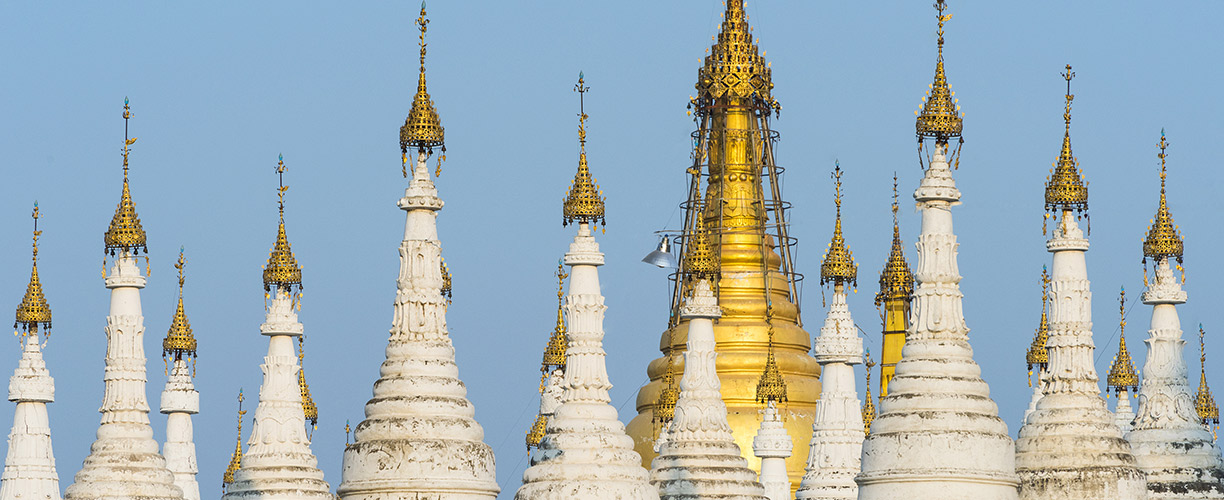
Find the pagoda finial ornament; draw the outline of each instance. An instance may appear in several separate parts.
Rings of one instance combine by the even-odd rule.
[[[865,351],[865,356],[866,360],[865,364],[866,392],[862,409],[862,416],[864,424],[864,432],[865,436],[870,435],[871,426],[877,414],[871,391],[871,379],[872,369],[876,364],[871,357],[869,351]]]
[[[32,213],[33,224],[32,263],[31,275],[25,295],[16,310],[14,329],[20,328],[19,336],[37,335],[40,325],[45,335],[49,335],[52,322],[52,314],[51,309],[45,297],[39,277],[37,264],[38,252],[38,239],[41,234],[37,227],[40,211],[36,201]]]
[[[176,361],[185,357],[194,359],[197,354],[197,341],[194,337],[192,330],[184,311],[183,290],[185,281],[184,271],[187,260],[184,253],[184,249],[180,247],[180,254],[175,266],[177,270],[179,291],[178,304],[171,325],[163,342],[163,357],[170,356]]]
[[[407,156],[410,148],[414,148],[419,152],[432,152],[433,147],[440,147],[442,152],[438,168],[440,173],[441,162],[445,155],[444,132],[438,113],[427,90],[425,61],[426,49],[425,37],[429,21],[426,17],[426,6],[423,0],[419,16],[416,21],[419,28],[420,64],[417,91],[409,114],[400,130],[400,142],[404,167],[404,176],[407,177]]]
[[[317,429],[317,424],[319,416],[318,409],[312,398],[311,394],[304,375],[304,334],[298,337],[298,358],[299,362],[298,379],[298,383],[301,393],[302,405],[305,419],[310,423],[312,430]]]
[[[1135,365],[1126,347],[1125,334],[1125,292],[1124,288],[1120,290],[1119,301],[1120,326],[1119,337],[1119,347],[1108,372],[1107,381],[1107,392],[1112,391],[1123,398],[1128,391],[1133,394],[1138,390],[1139,378]]]
[[[447,299],[447,303],[449,304],[452,298],[453,289],[452,280],[452,276],[448,266],[445,262],[444,258],[440,258],[440,271],[442,279],[442,285],[440,291],[441,295]]]
[[[854,261],[852,253],[846,245],[842,232],[841,211],[841,176],[840,163],[835,163],[835,169],[831,176],[834,180],[835,188],[835,196],[836,218],[834,232],[827,251],[823,258],[821,269],[821,284],[833,283],[838,284],[849,283],[856,287],[857,265]]]
[[[773,403],[786,403],[788,399],[786,382],[778,367],[774,354],[773,335],[769,336],[769,351],[764,369],[756,387],[756,401],[764,406]]]
[[[569,275],[564,272],[564,266],[562,262],[558,262],[558,267],[555,274],[558,284],[558,290],[557,294],[558,302],[556,322],[554,329],[548,341],[541,364],[541,374],[540,391],[544,390],[545,382],[549,374],[558,369],[564,369],[566,361],[566,354],[568,346],[568,339],[563,315],[564,297],[564,281]]]
[[[104,251],[113,257],[120,252],[130,252],[135,255],[142,251],[147,252],[147,237],[136,212],[130,192],[128,177],[130,146],[136,142],[137,138],[128,136],[128,122],[132,116],[129,101],[125,96],[123,117],[125,121],[125,139],[123,149],[123,185],[121,197],[112,220],[104,237]]]
[[[579,133],[580,154],[578,170],[576,174],[563,204],[563,226],[574,223],[585,224],[598,222],[602,225],[606,225],[605,214],[605,199],[595,180],[589,170],[585,148],[586,138],[585,122],[589,117],[584,110],[584,93],[590,89],[584,85],[584,75],[580,72],[578,82],[574,89],[580,96]]]
[[[1205,350],[1205,331],[1200,323],[1199,327],[1200,333],[1200,380],[1195,401],[1195,407],[1203,425],[1208,427],[1213,426],[1218,426],[1219,422],[1219,408],[1210,390],[1205,373],[1205,365],[1206,361]],[[1216,432],[1213,428],[1213,438]]]
[[[721,98],[738,98],[758,100],[770,108],[779,109],[771,94],[773,86],[770,67],[755,43],[744,7],[744,0],[727,0],[721,28],[699,72],[697,85],[698,101],[709,102]]]
[[[1182,270],[1179,266],[1183,262],[1184,242],[1168,208],[1166,199],[1167,157],[1166,149],[1169,144],[1166,139],[1165,133],[1162,128],[1158,156],[1161,162],[1160,179],[1161,188],[1158,209],[1153,219],[1146,238],[1143,243],[1143,259],[1145,266],[1145,283],[1147,258],[1151,258],[1157,264],[1164,259],[1175,259],[1179,265],[1178,270]]]
[[[286,236],[284,220],[284,196],[289,187],[283,183],[283,174],[287,169],[283,161],[283,155],[279,155],[276,170],[278,177],[278,200],[279,220],[278,231],[274,246],[271,250],[267,264],[263,269],[263,281],[265,291],[270,293],[280,288],[290,294],[295,287],[300,296],[302,286],[302,279],[301,268],[296,260]]]
[[[880,290],[875,296],[875,304],[880,310],[883,322],[883,333],[881,359],[880,397],[886,397],[888,385],[895,372],[896,364],[900,361],[908,323],[915,282],[914,275],[904,255],[904,245],[900,237],[899,222],[899,200],[897,175],[894,171],[893,182],[893,197],[891,208],[893,219],[893,237],[889,255],[879,278]]]
[[[1026,356],[1030,386],[1032,385],[1031,378],[1033,374],[1033,368],[1037,367],[1038,371],[1044,370],[1049,364],[1047,345],[1049,338],[1048,311],[1048,295],[1050,280],[1047,268],[1044,264],[1041,275],[1042,293],[1042,311],[1040,323],[1035,331],[1034,337]]]
[[[242,434],[243,418],[246,412],[243,408],[244,396],[241,388],[238,394],[237,427],[237,438],[236,447],[231,457],[231,459],[223,475],[222,482],[223,492],[234,480],[234,475],[236,471],[240,469],[243,456],[242,445]]]
[[[1062,74],[1067,84],[1066,100],[1064,116],[1065,126],[1065,134],[1059,157],[1047,179],[1045,190],[1045,208],[1047,212],[1046,218],[1050,218],[1053,212],[1069,213],[1074,210],[1078,213],[1086,213],[1088,209],[1088,194],[1087,185],[1082,178],[1082,171],[1078,166],[1078,161],[1072,153],[1070,134],[1071,113],[1074,96],[1070,89],[1071,80],[1075,77],[1071,64],[1067,64]]]
[[[690,235],[686,235],[689,241],[686,242],[682,265],[685,272],[685,278],[691,283],[707,278],[716,284],[720,269],[718,254],[706,225],[703,217],[697,217]],[[695,200],[691,201],[697,203],[696,211],[704,214],[705,208],[698,183],[695,193]]]
[[[945,72],[943,52],[944,44],[944,24],[952,18],[952,14],[945,14],[946,2],[939,0],[933,5],[937,8],[938,31],[938,54],[934,80],[923,100],[923,105],[916,113],[916,132],[920,143],[925,138],[932,138],[938,143],[946,145],[951,138],[961,138],[963,126],[963,116],[954,93],[949,88]]]

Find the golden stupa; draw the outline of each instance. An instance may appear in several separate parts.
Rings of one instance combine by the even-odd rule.
[[[771,93],[772,85],[770,68],[753,40],[742,0],[728,0],[721,29],[699,72],[696,97],[690,102],[698,123],[688,202],[684,204],[686,215],[684,234],[678,240],[682,255],[686,255],[689,238],[696,235],[698,217],[708,231],[721,267],[716,292],[724,315],[715,325],[718,355],[716,367],[735,440],[752,468],[759,470],[760,460],[753,456],[752,440],[759,426],[762,404],[756,400],[756,385],[769,357],[771,335],[775,362],[787,385],[786,403],[780,408],[795,445],[793,454],[786,463],[794,488],[803,475],[819,389],[819,366],[810,355],[810,335],[803,330],[795,300],[798,277],[792,266],[793,239],[788,236],[782,213],[786,208],[778,183],[781,170],[774,162],[773,147],[777,136],[768,123],[779,108]],[[689,322],[679,319],[678,304],[690,271],[683,266],[673,277],[672,313],[660,344],[663,356],[652,361],[647,370],[650,382],[638,392],[636,406],[639,413],[626,427],[647,469],[655,455],[652,445],[657,425],[653,410],[668,380],[680,380]],[[707,182],[704,198],[695,199],[704,176]]]

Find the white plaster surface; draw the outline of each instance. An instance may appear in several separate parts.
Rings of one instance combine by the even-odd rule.
[[[17,403],[13,426],[8,439],[8,449],[0,482],[0,500],[60,500],[60,490],[53,452],[46,404],[54,401],[54,382],[43,360],[37,332],[24,338],[22,356],[10,381],[9,400]]]
[[[788,500],[792,499],[790,484],[785,461],[793,452],[793,442],[785,428],[775,401],[770,400],[764,410],[761,425],[753,441],[754,455],[762,460],[759,481],[764,489],[766,497],[770,500]]]
[[[1118,401],[1114,411],[1115,419],[1115,423],[1122,432],[1124,438],[1133,428],[1133,422],[1136,416],[1130,401],[1131,395],[1124,390],[1117,394]]]
[[[193,434],[193,424],[191,415],[199,413],[199,393],[194,389],[190,367],[185,359],[176,360],[161,396],[161,412],[167,415],[166,440],[163,446],[163,455],[166,459],[168,468],[174,475],[175,483],[183,492],[185,500],[200,500],[199,487],[196,477],[198,470]]]

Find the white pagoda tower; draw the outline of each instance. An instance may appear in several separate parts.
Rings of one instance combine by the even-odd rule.
[[[1046,185],[1045,208],[1051,212],[1054,228],[1046,246],[1053,255],[1051,271],[1049,340],[1048,345],[1049,365],[1043,396],[1020,430],[1016,445],[1016,470],[1021,479],[1020,496],[1022,500],[1078,500],[1086,498],[1108,498],[1116,500],[1142,500],[1146,495],[1143,475],[1136,467],[1128,445],[1101,396],[1092,356],[1094,348],[1092,337],[1091,296],[1085,254],[1089,247],[1087,235],[1078,225],[1087,208],[1088,193],[1072,153],[1069,133],[1071,105],[1070,82],[1074,75],[1069,64],[1064,75],[1067,82],[1065,121],[1066,129],[1060,157]]]
[[[556,324],[544,351],[541,365],[540,404],[537,417],[528,431],[525,442],[529,453],[538,446],[546,432],[547,425],[561,403],[568,341],[563,313],[564,305],[564,281],[568,276],[564,271],[564,264],[559,262],[556,274],[558,281],[558,302]]]
[[[147,236],[136,213],[128,182],[128,157],[135,138],[127,138],[127,122],[132,115],[126,98],[123,116],[125,120],[124,175],[121,198],[104,238],[105,250],[111,261],[110,273],[103,272],[106,287],[112,291],[106,329],[107,343],[101,425],[97,432],[97,438],[71,486],[66,489],[64,497],[69,500],[136,498],[143,500],[183,499],[183,495],[154,439],[148,416],[150,410],[146,393],[146,361],[143,344],[144,330],[140,293],[147,281],[138,264],[139,252],[147,252]]]
[[[399,248],[400,264],[390,337],[373,395],[365,407],[366,418],[354,428],[354,442],[345,447],[339,496],[344,500],[380,500],[390,498],[426,498],[444,500],[494,499],[500,491],[495,479],[495,462],[491,448],[483,442],[484,430],[474,418],[475,408],[466,397],[466,388],[458,376],[454,348],[445,322],[451,278],[442,261],[436,218],[443,206],[426,163],[436,146],[444,153],[444,131],[426,88],[424,60],[425,52],[426,13],[423,4],[417,23],[420,28],[420,72],[417,93],[400,135],[406,177],[408,154],[417,153],[409,187],[397,205],[407,213],[404,237]]]
[[[939,53],[933,85],[916,121],[920,158],[926,160],[924,177],[914,195],[923,220],[916,247],[919,255],[910,327],[894,377],[888,382],[888,393],[879,403],[879,413],[863,446],[861,473],[857,478],[860,500],[891,500],[899,498],[922,500],[1014,500],[1017,496],[1013,442],[975,362],[962,310],[962,297],[951,208],[959,203],[960,195],[951,172],[959,162],[959,142],[954,150],[949,140],[961,138],[963,121],[946,79],[943,58],[943,25],[951,16],[944,14],[944,1],[937,2],[939,25]],[[922,154],[931,143],[934,147]]]
[[[633,448],[633,440],[627,435],[608,394],[611,385],[607,373],[602,342],[605,305],[600,289],[597,267],[604,264],[604,256],[594,238],[591,225],[604,222],[604,200],[590,173],[585,154],[585,112],[580,112],[580,151],[578,171],[563,206],[564,224],[577,223],[578,231],[563,260],[571,269],[569,287],[564,306],[569,342],[567,350],[562,402],[546,425],[545,433],[523,476],[523,485],[516,491],[515,500],[582,500],[658,499],[657,489],[648,482],[648,473],[641,465],[641,457]],[[587,89],[581,76],[576,89],[582,95]]]
[[[1119,344],[1118,351],[1111,363],[1107,378],[1106,399],[1111,391],[1117,396],[1117,402],[1114,412],[1114,421],[1124,436],[1132,430],[1135,416],[1130,400],[1133,395],[1137,395],[1139,384],[1139,374],[1126,346],[1125,329],[1125,291],[1123,287],[1120,291],[1119,306],[1120,317],[1119,328]]]
[[[20,337],[23,350],[19,364],[10,380],[9,400],[17,403],[2,476],[0,476],[0,500],[60,500],[60,491],[53,452],[46,404],[54,401],[54,382],[42,357],[39,332],[41,326],[44,342],[50,335],[52,313],[41,286],[37,269],[38,238],[41,233],[37,228],[39,210],[36,202],[32,216],[34,220],[33,243],[33,261],[31,275],[26,292],[16,311],[15,332]]]
[[[1139,392],[1139,406],[1133,429],[1128,436],[1138,466],[1146,474],[1149,499],[1224,499],[1224,461],[1211,433],[1202,426],[1195,405],[1195,395],[1190,386],[1181,328],[1176,306],[1186,302],[1187,294],[1182,289],[1184,274],[1179,278],[1174,271],[1181,272],[1184,244],[1167,206],[1165,187],[1167,142],[1162,130],[1159,157],[1161,161],[1161,189],[1158,209],[1143,245],[1146,290],[1142,302],[1153,307],[1143,379]],[[1149,281],[1145,264],[1150,257],[1155,263],[1154,275]]]
[[[822,382],[804,475],[796,495],[799,500],[852,500],[858,497],[858,487],[853,479],[860,471],[862,447],[865,436],[865,427],[858,397],[853,366],[863,361],[863,346],[847,304],[847,285],[856,286],[857,266],[844,240],[840,215],[841,197],[841,172],[839,164],[834,170],[836,219],[832,240],[821,266],[821,285],[833,283],[833,296],[824,324],[813,345],[813,355],[821,366]]]
[[[788,500],[792,499],[790,483],[785,460],[793,454],[793,441],[786,430],[778,408],[778,401],[768,398],[758,432],[753,440],[753,455],[761,460],[761,469],[758,479],[768,500]]]
[[[166,440],[163,446],[163,454],[166,458],[168,468],[174,475],[176,485],[182,489],[185,500],[200,500],[199,486],[196,477],[198,470],[193,433],[192,415],[199,413],[199,394],[193,386],[194,364],[197,353],[197,343],[184,311],[183,296],[185,257],[181,249],[179,259],[175,265],[179,275],[179,293],[178,304],[169,329],[163,341],[163,357],[173,362],[167,382],[161,396],[161,412],[167,415]]]
[[[330,500],[334,498],[317,465],[317,459],[310,449],[310,440],[306,432],[306,419],[299,377],[299,359],[295,352],[294,340],[304,333],[295,311],[301,304],[302,273],[287,239],[284,221],[284,194],[288,187],[283,184],[283,173],[286,169],[282,156],[276,168],[281,180],[278,195],[280,215],[277,236],[263,273],[266,307],[266,320],[260,327],[261,334],[269,337],[269,349],[261,367],[263,378],[247,449],[241,460],[241,466],[233,475],[233,483],[228,485],[222,500],[261,499]]]
[[[1048,307],[1049,277],[1047,267],[1043,265],[1041,277],[1042,291],[1042,312],[1039,324],[1035,331],[1033,340],[1026,355],[1026,361],[1028,369],[1028,378],[1032,391],[1032,395],[1029,405],[1026,409],[1022,419],[1021,424],[1036,410],[1036,405],[1044,393],[1044,385],[1047,378],[1046,374],[1049,365],[1048,344],[1049,339],[1048,318]],[[1033,381],[1033,369],[1037,368],[1037,379],[1035,384]]]

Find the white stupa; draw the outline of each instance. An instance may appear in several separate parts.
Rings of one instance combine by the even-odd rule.
[[[1032,396],[1021,421],[1021,426],[1036,409],[1037,403],[1043,395],[1049,362],[1048,349],[1049,332],[1048,325],[1048,304],[1049,278],[1047,266],[1043,266],[1041,278],[1042,290],[1042,312],[1039,325],[1034,334],[1034,338],[1026,355],[1029,383],[1032,390]],[[1033,373],[1035,367],[1037,371],[1036,383],[1033,380]]]
[[[111,263],[109,273],[104,273],[105,286],[111,291],[106,330],[107,342],[101,424],[89,454],[64,495],[67,500],[134,498],[142,500],[183,499],[182,490],[174,484],[174,478],[154,438],[148,415],[150,410],[146,393],[147,373],[143,342],[144,330],[140,293],[147,281],[138,263],[139,253],[147,251],[147,238],[134,207],[128,181],[128,157],[135,138],[125,139],[124,154],[124,179],[121,197],[104,239],[105,249]],[[125,98],[124,116],[126,138],[126,124],[132,113]]]
[[[880,400],[879,413],[863,446],[861,473],[857,478],[860,500],[891,500],[899,498],[922,500],[1015,500],[1016,491],[1013,442],[974,360],[963,315],[957,258],[957,238],[953,231],[952,206],[959,204],[960,194],[952,177],[952,167],[959,162],[959,146],[953,151],[948,141],[961,138],[962,119],[947,84],[942,53],[943,42],[944,2],[936,3],[939,13],[939,54],[933,86],[915,125],[921,148],[934,147],[921,156],[930,155],[924,176],[914,196],[922,216],[921,231],[916,246],[919,255],[910,328],[887,395]],[[997,336],[1007,332],[988,332]]]
[[[283,196],[288,187],[282,182],[278,191],[280,214],[277,237],[263,272],[266,307],[266,320],[260,327],[261,334],[269,338],[268,352],[261,367],[263,378],[247,449],[241,460],[241,467],[233,475],[233,483],[228,485],[222,500],[260,499],[330,500],[334,498],[317,465],[317,460],[310,447],[310,439],[307,435],[303,393],[299,380],[299,359],[294,346],[295,339],[304,333],[295,311],[301,304],[301,270],[292,251],[285,232]],[[285,166],[282,158],[277,167],[278,174],[283,174]]]
[[[1106,399],[1112,391],[1116,396],[1117,402],[1113,412],[1115,425],[1120,429],[1124,437],[1132,430],[1135,416],[1130,400],[1132,396],[1136,394],[1139,386],[1139,374],[1132,359],[1126,344],[1125,327],[1125,292],[1123,288],[1120,292],[1120,304],[1119,343],[1118,350],[1111,363],[1107,378]]]
[[[1161,191],[1158,209],[1143,245],[1144,261],[1151,257],[1155,264],[1155,272],[1150,281],[1145,272],[1146,289],[1142,302],[1153,307],[1144,374],[1139,393],[1139,406],[1133,429],[1128,436],[1138,466],[1146,474],[1149,499],[1224,499],[1224,461],[1211,433],[1202,426],[1189,380],[1181,327],[1176,305],[1186,302],[1187,295],[1174,271],[1181,271],[1184,243],[1168,209],[1165,190],[1167,142],[1162,131],[1161,143]]]
[[[516,491],[515,500],[600,500],[658,500],[657,490],[648,482],[648,473],[641,465],[641,459],[610,401],[608,391],[612,386],[608,377],[602,345],[604,312],[606,308],[599,284],[598,267],[604,264],[604,258],[592,233],[592,224],[604,221],[604,200],[590,173],[585,154],[585,113],[580,113],[580,138],[581,148],[578,171],[564,204],[563,215],[566,224],[577,223],[577,234],[564,257],[564,263],[571,267],[569,287],[564,306],[569,342],[567,349],[562,402],[546,425],[545,433],[523,476],[523,485]],[[584,94],[586,88],[580,75],[577,90]]]
[[[451,291],[450,276],[442,260],[436,218],[443,205],[431,178],[427,162],[434,147],[444,148],[443,129],[426,88],[424,69],[426,16],[423,4],[420,14],[421,64],[417,94],[399,137],[406,165],[410,154],[416,153],[412,179],[398,206],[406,212],[405,233],[399,248],[400,263],[393,319],[386,354],[370,400],[365,404],[365,419],[354,428],[354,441],[345,448],[339,496],[345,500],[379,500],[387,498],[426,498],[442,500],[490,500],[498,496],[493,450],[484,442],[484,430],[474,418],[475,408],[466,397],[466,388],[458,376],[454,347],[447,328],[446,313]]]
[[[848,308],[846,286],[856,286],[857,266],[844,240],[840,215],[841,197],[841,171],[839,166],[834,170],[836,219],[832,240],[821,266],[821,285],[833,283],[833,294],[828,314],[813,347],[813,355],[821,367],[821,394],[818,402],[804,475],[795,497],[801,500],[852,500],[858,497],[858,487],[854,480],[860,469],[865,424],[862,418],[853,367],[863,361],[863,344]]]
[[[0,482],[0,500],[60,500],[59,482],[53,455],[47,404],[54,401],[54,382],[42,357],[39,332],[41,327],[44,341],[50,336],[52,313],[41,286],[37,269],[38,237],[41,232],[37,228],[39,211],[36,203],[33,212],[34,224],[33,265],[26,293],[16,311],[15,332],[21,340],[22,355],[9,384],[9,400],[16,403],[13,426],[9,436],[8,449]]]
[[[541,365],[540,403],[537,417],[528,431],[525,442],[529,452],[538,447],[546,432],[547,425],[561,403],[561,399],[564,391],[563,387],[565,366],[568,341],[564,319],[564,281],[568,276],[564,271],[564,265],[559,261],[556,274],[558,281],[558,302],[556,324],[543,353]]]
[[[161,413],[167,414],[166,439],[162,450],[167,462],[167,467],[174,475],[176,485],[182,489],[185,500],[200,500],[199,486],[196,477],[198,470],[194,440],[192,416],[200,412],[199,394],[193,386],[194,363],[197,351],[197,343],[184,311],[183,296],[185,257],[180,250],[180,257],[175,266],[179,274],[179,295],[178,304],[169,329],[163,343],[163,355],[172,365],[166,385],[161,395]]]
[[[1128,445],[1101,395],[1093,360],[1094,343],[1092,338],[1091,297],[1085,254],[1089,247],[1087,235],[1079,226],[1079,220],[1087,206],[1087,188],[1080,176],[1077,161],[1072,154],[1069,134],[1071,105],[1070,80],[1074,76],[1069,65],[1065,74],[1068,86],[1065,120],[1066,128],[1061,154],[1045,189],[1045,207],[1052,212],[1052,235],[1045,246],[1052,254],[1048,353],[1049,365],[1043,396],[1020,430],[1016,445],[1016,470],[1021,479],[1020,496],[1022,500],[1078,500],[1086,498],[1108,498],[1116,500],[1141,500],[1147,495],[1143,475],[1136,467]]]
[[[786,430],[779,411],[777,401],[771,399],[767,401],[760,427],[753,441],[753,455],[761,460],[761,469],[758,479],[768,500],[788,500],[792,499],[790,483],[785,461],[793,452],[793,441]]]

